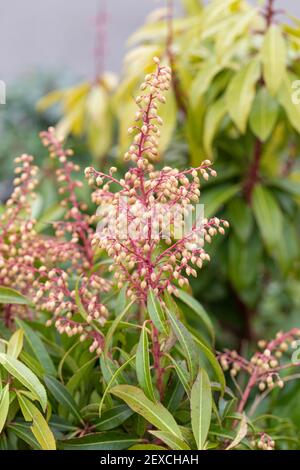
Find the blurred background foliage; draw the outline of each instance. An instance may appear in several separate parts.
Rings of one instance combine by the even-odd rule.
[[[60,133],[71,138],[71,145],[83,167],[92,158],[96,167],[105,169],[112,162],[121,169],[123,154],[129,143],[127,130],[135,110],[133,97],[144,74],[152,70],[152,56],[160,56],[172,65],[174,77],[172,89],[167,98],[167,105],[160,110],[165,123],[161,146],[162,162],[180,167],[190,164],[197,167],[204,158],[213,159],[219,178],[203,186],[202,198],[207,216],[215,214],[230,221],[231,229],[227,238],[214,244],[212,262],[194,282],[192,290],[220,327],[216,328],[220,347],[230,345],[241,348],[246,342],[299,324],[300,288],[299,256],[300,192],[300,173],[298,156],[300,143],[300,105],[294,104],[292,83],[300,74],[300,21],[296,18],[284,16],[272,1],[260,2],[254,5],[242,0],[213,0],[203,6],[199,0],[182,0],[183,15],[176,15],[170,0],[165,8],[154,11],[143,26],[129,38],[129,51],[124,60],[123,72],[119,79],[104,70],[94,80],[67,87],[52,77],[40,77],[26,94],[17,85],[14,101],[7,108],[2,124],[5,138],[1,143],[0,153],[4,176],[9,174],[11,158],[18,154],[20,145],[36,155],[42,155],[36,132],[55,122]],[[41,183],[42,197],[48,199],[51,188],[51,177]]]

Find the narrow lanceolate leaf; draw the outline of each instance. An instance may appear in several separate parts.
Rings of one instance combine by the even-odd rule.
[[[113,429],[121,425],[125,421],[134,413],[133,410],[126,405],[118,405],[102,413],[101,419],[99,422],[95,423],[95,427],[97,431],[105,431]]]
[[[82,418],[79,411],[76,403],[72,396],[67,388],[52,376],[47,376],[43,378],[48,389],[52,394],[55,399],[63,406],[65,410],[69,411],[79,422],[82,422]]]
[[[255,95],[255,87],[260,75],[260,65],[258,60],[252,60],[237,73],[232,80],[227,90],[226,96],[227,110],[235,124],[242,134],[244,134],[246,130],[249,115]]]
[[[133,304],[133,300],[125,308],[113,322],[108,331],[106,335],[106,338],[104,350],[104,355],[107,355],[114,334],[119,324],[127,314]]]
[[[52,361],[52,360],[39,336],[33,330],[29,325],[20,319],[16,319],[17,324],[23,329],[25,336],[26,340],[40,364],[42,365],[44,372],[48,375],[56,375],[56,370]]]
[[[32,421],[31,430],[36,439],[43,450],[56,450],[56,445],[54,437],[52,432],[47,422],[41,413],[34,404],[23,395],[19,394],[18,397],[19,402],[25,421]]]
[[[261,142],[265,142],[270,136],[273,130],[277,120],[279,109],[278,103],[269,93],[265,87],[262,87],[258,92],[254,101],[250,116],[250,125],[251,129],[255,136],[259,138]]]
[[[213,342],[214,342],[215,338],[214,330],[213,325],[208,315],[200,303],[186,292],[180,289],[179,290],[179,299],[181,300],[188,306],[193,310],[205,326],[207,329],[210,335]]]
[[[236,436],[229,446],[225,449],[228,450],[232,449],[236,447],[237,447],[247,434],[248,427],[247,424],[247,418],[245,414],[243,414]]]
[[[23,343],[24,331],[20,329],[15,331],[15,332],[10,339],[7,346],[7,354],[17,359],[23,347]]]
[[[9,409],[9,385],[7,384],[0,393],[0,433],[1,433],[4,427],[7,417]]]
[[[0,363],[7,371],[10,374],[25,386],[36,398],[40,403],[44,411],[47,405],[47,398],[46,391],[44,387],[36,376],[32,372],[30,369],[17,359],[9,356],[7,354],[1,353],[0,356]]]
[[[166,325],[166,321],[163,309],[159,301],[156,297],[153,290],[151,288],[148,295],[147,303],[147,307],[150,319],[151,319],[155,327],[162,333],[166,334],[168,333]]]
[[[173,330],[182,348],[188,367],[190,374],[191,379],[193,380],[197,373],[199,361],[199,352],[195,343],[191,335],[187,329],[171,312],[167,311],[167,314],[171,324]]]
[[[141,389],[130,385],[119,385],[112,388],[109,392],[126,402],[128,406],[154,426],[160,430],[168,432],[176,436],[180,439],[183,439],[180,429],[170,412],[160,403],[154,403],[147,398]]]
[[[131,437],[128,433],[124,433],[112,431],[111,432],[95,433],[87,435],[83,437],[65,440],[58,443],[59,449],[66,450],[120,450],[127,449],[139,440],[135,437]]]
[[[270,94],[274,96],[277,92],[282,82],[286,68],[287,53],[286,46],[282,33],[277,25],[273,24],[269,28],[265,37],[261,52],[261,56],[263,67],[263,76]]]
[[[282,233],[283,219],[281,210],[274,196],[270,190],[260,185],[256,185],[253,192],[253,197],[252,204],[255,217],[260,230],[261,235],[264,242],[269,251],[272,252],[278,245],[282,239]]]
[[[207,374],[204,369],[200,369],[199,373],[191,391],[191,419],[193,432],[197,445],[198,450],[203,450],[207,437],[210,425],[212,409],[212,398],[211,385]]]
[[[17,291],[11,288],[5,287],[0,286],[0,303],[3,304],[14,304],[29,305],[30,303],[29,299],[28,299]]]
[[[164,431],[149,431],[150,433],[163,442],[172,450],[191,450],[187,443],[184,440],[180,439],[172,434]]]
[[[150,369],[150,363],[149,346],[148,335],[145,322],[142,329],[137,350],[136,355],[136,371],[139,384],[144,391],[145,394],[150,400],[155,401],[155,398]]]

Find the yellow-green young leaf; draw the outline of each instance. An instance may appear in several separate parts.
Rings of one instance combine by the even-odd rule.
[[[0,393],[0,433],[1,433],[4,427],[7,417],[9,409],[9,385],[7,384]]]
[[[203,5],[201,0],[182,0],[185,11],[190,15],[196,15],[202,12]]]
[[[285,73],[283,81],[278,94],[278,99],[280,103],[284,109],[287,115],[289,121],[296,131],[300,134],[300,102],[297,96],[293,100],[293,94],[294,92],[292,87],[294,82],[298,78],[294,75]]]
[[[200,369],[199,373],[195,382],[193,385],[191,393],[191,420],[193,433],[196,441],[198,450],[203,450],[207,437],[211,421],[212,405],[212,397],[211,386],[208,375],[204,369]]]
[[[157,329],[162,333],[167,334],[168,331],[167,331],[165,315],[159,301],[156,297],[152,288],[151,290],[150,288],[147,301],[147,307],[150,319],[151,319]]]
[[[167,314],[170,321],[171,326],[180,344],[184,354],[190,374],[190,378],[192,381],[195,377],[198,369],[199,361],[199,352],[197,347],[190,333],[187,329],[175,316],[175,315],[167,310]]]
[[[154,426],[160,430],[168,432],[176,436],[180,439],[183,439],[180,429],[170,412],[160,403],[154,403],[147,398],[141,389],[130,385],[119,385],[112,388],[109,392],[126,402],[128,406]]]
[[[164,447],[152,444],[137,444],[127,449],[130,450],[167,450]]]
[[[164,122],[163,128],[163,132],[162,132],[158,142],[159,150],[162,153],[164,153],[168,147],[174,133],[177,121],[177,106],[175,96],[172,88],[165,95],[166,100],[166,104],[160,104],[158,108],[158,114]]]
[[[33,403],[29,400],[23,396],[22,397],[19,393],[18,397],[20,405],[26,421],[32,421],[31,431],[40,445],[43,450],[56,450],[56,445],[54,437],[52,432],[47,422],[41,413]]]
[[[11,375],[24,385],[27,389],[31,391],[32,393],[40,403],[44,411],[47,405],[47,398],[46,391],[44,387],[39,380],[33,373],[30,369],[17,359],[9,356],[7,354],[1,353],[0,356],[0,363],[7,371]]]
[[[149,346],[148,335],[145,322],[143,325],[136,354],[136,371],[139,384],[143,390],[145,394],[150,400],[155,401],[155,397],[154,392],[151,375],[150,367]]]
[[[265,36],[261,54],[261,58],[263,66],[263,76],[270,94],[274,96],[277,92],[283,80],[286,67],[287,54],[285,41],[283,37],[282,33],[277,25],[273,24],[269,28]]]
[[[149,431],[150,433],[163,442],[172,450],[191,450],[187,443],[184,440],[180,439],[173,434],[165,431]]]
[[[20,329],[15,331],[15,332],[10,339],[7,346],[7,354],[17,359],[23,347],[23,343],[24,331]]]
[[[215,76],[219,73],[222,68],[220,64],[216,63],[215,59],[212,59],[204,63],[204,64],[195,77],[192,83],[190,93],[190,105],[195,108],[199,105],[199,101],[202,95],[206,92]]]
[[[223,205],[233,198],[240,190],[240,184],[232,185],[225,184],[221,185],[220,184],[216,187],[208,188],[203,192],[202,197],[202,204],[204,204],[204,213],[206,218],[210,218],[215,214],[221,209]]]
[[[243,414],[242,417],[236,436],[229,446],[225,449],[228,450],[232,449],[238,446],[243,439],[247,434],[248,427],[247,424],[247,418],[245,414]]]
[[[260,185],[256,185],[253,192],[252,205],[255,217],[263,240],[271,255],[280,243],[282,239],[283,218],[281,210],[274,196],[270,190]]]
[[[204,122],[204,129],[203,134],[204,148],[206,153],[208,157],[213,157],[213,150],[212,146],[213,140],[223,119],[227,112],[227,105],[224,96],[210,106],[206,114]]]
[[[246,130],[249,115],[255,95],[255,90],[256,84],[260,76],[260,64],[258,60],[254,59],[246,65],[238,72],[236,74],[231,81],[226,93],[226,98],[227,110],[235,124],[242,134],[244,134]]]
[[[258,92],[255,98],[251,112],[250,117],[250,125],[252,132],[261,140],[259,141],[265,142],[270,136],[273,130],[277,120],[278,116],[279,108],[278,103],[269,93],[265,87],[262,87]]]

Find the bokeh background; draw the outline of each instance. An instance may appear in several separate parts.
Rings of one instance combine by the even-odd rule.
[[[106,69],[118,72],[121,68],[122,58],[126,49],[126,42],[130,34],[143,23],[147,14],[155,8],[161,7],[165,4],[164,0],[67,0],[63,2],[59,0],[27,0],[23,2],[16,0],[2,2],[0,22],[1,63],[0,72],[0,79],[7,83],[7,91],[9,95],[13,81],[21,76],[39,70],[64,71],[66,76],[88,77],[93,76],[95,66],[94,59],[95,25],[97,15],[104,7],[107,12],[106,45]],[[300,16],[300,2],[295,0],[278,0],[277,5],[296,15]],[[175,0],[178,6],[180,1]]]

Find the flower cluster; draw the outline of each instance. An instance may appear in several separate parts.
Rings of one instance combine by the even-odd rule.
[[[295,328],[286,333],[278,332],[275,339],[268,342],[264,340],[259,341],[258,345],[261,350],[254,353],[250,360],[248,360],[241,356],[235,351],[230,351],[226,350],[218,356],[222,367],[225,371],[230,370],[231,377],[235,378],[241,370],[245,372],[250,376],[239,406],[238,411],[242,412],[249,397],[250,393],[256,385],[261,392],[267,390],[271,390],[276,386],[283,388],[285,378],[280,376],[280,372],[294,365],[290,360],[287,364],[280,364],[280,359],[290,348],[295,349],[299,347],[297,338],[300,338],[300,329]]]
[[[135,125],[129,129],[129,133],[134,134],[133,142],[124,158],[132,164],[123,178],[119,179],[113,175],[118,170],[112,166],[108,175],[87,167],[85,174],[92,186],[95,182],[97,187],[93,195],[93,201],[98,205],[99,229],[95,235],[93,242],[95,246],[105,250],[115,262],[111,267],[119,288],[127,284],[127,296],[145,303],[148,291],[151,287],[159,298],[166,289],[170,293],[178,294],[177,286],[182,287],[188,283],[188,275],[197,276],[196,268],[200,268],[209,257],[204,247],[205,242],[210,243],[213,236],[219,233],[224,234],[224,226],[228,227],[228,222],[213,218],[209,220],[192,217],[200,196],[200,175],[206,180],[217,175],[211,167],[211,162],[207,160],[199,167],[181,171],[167,167],[157,171],[151,162],[159,159],[158,138],[160,134],[159,128],[163,123],[158,114],[159,104],[165,102],[164,91],[168,90],[171,78],[170,68],[160,65],[159,59],[155,58],[156,71],[146,76],[140,88],[144,93],[136,98],[138,109],[135,120]]]

